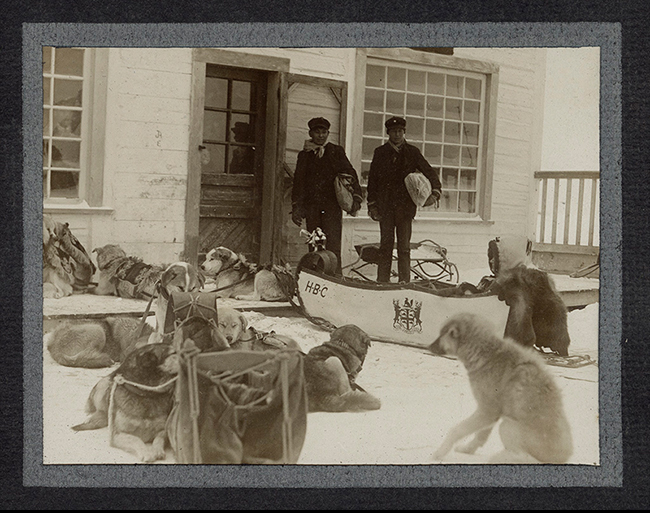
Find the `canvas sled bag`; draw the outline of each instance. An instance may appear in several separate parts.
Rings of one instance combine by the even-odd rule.
[[[353,201],[353,178],[350,174],[340,173],[334,178],[334,185],[338,203],[342,210],[348,213],[352,213]]]
[[[167,434],[178,464],[295,464],[299,458],[305,439],[307,419],[307,399],[301,354],[297,351],[230,351],[203,353],[192,350],[191,340],[183,342],[180,370],[176,384],[175,403],[167,422]]]
[[[427,206],[433,203],[432,201],[428,201],[432,195],[432,188],[430,182],[422,172],[412,172],[407,175],[404,180],[407,190],[413,201],[418,207]]]

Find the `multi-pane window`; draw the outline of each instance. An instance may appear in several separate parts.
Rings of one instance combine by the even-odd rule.
[[[44,199],[60,198],[79,199],[83,197],[83,166],[84,156],[83,139],[84,133],[83,124],[85,120],[84,104],[86,61],[86,50],[78,48],[65,48],[43,47],[43,193]]]
[[[476,214],[481,172],[486,84],[485,75],[475,73],[414,65],[387,64],[369,60],[366,69],[366,75],[362,153],[362,180],[366,183],[374,149],[388,140],[383,123],[392,116],[404,117],[407,121],[406,138],[409,143],[418,147],[431,166],[436,170],[442,184],[442,194],[439,211]]]
[[[259,147],[259,137],[258,124],[262,115],[264,92],[259,83],[255,74],[241,71],[238,76],[233,70],[234,76],[228,76],[218,68],[208,67],[205,86],[203,143],[204,150],[203,159],[203,172],[213,174],[225,173],[230,174],[255,174],[256,158],[256,147]]]

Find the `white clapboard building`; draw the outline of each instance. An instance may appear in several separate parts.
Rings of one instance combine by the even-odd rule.
[[[599,48],[127,48],[43,48],[43,172],[44,212],[69,225],[88,251],[111,242],[153,264],[182,259],[197,263],[211,247],[227,246],[261,263],[284,260],[295,264],[307,248],[290,218],[290,196],[297,155],[308,137],[307,120],[323,115],[332,123],[330,141],[342,145],[365,185],[374,148],[386,141],[384,121],[395,114],[407,118],[407,140],[418,147],[440,176],[444,192],[439,207],[422,208],[414,222],[412,240],[432,239],[448,249],[449,258],[462,268],[487,266],[487,244],[495,236],[510,234],[525,236],[534,241],[537,261],[551,270],[572,271],[592,261],[598,253],[599,113]],[[379,226],[366,215],[365,203],[358,217],[344,216],[343,265],[356,260],[355,244],[379,241]]]

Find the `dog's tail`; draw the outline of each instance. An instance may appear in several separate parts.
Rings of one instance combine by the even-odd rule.
[[[337,412],[356,412],[378,410],[381,406],[381,401],[369,393],[359,390],[353,390],[340,395],[331,395],[321,399],[319,407],[324,411]]]
[[[93,388],[90,393],[85,408],[86,412],[91,416],[83,423],[73,426],[72,429],[76,431],[100,429],[108,426],[108,415],[110,392],[113,381],[111,375],[101,379]]]

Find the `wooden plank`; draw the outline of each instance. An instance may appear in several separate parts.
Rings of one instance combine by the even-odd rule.
[[[576,178],[591,179],[600,179],[600,171],[538,171],[533,174],[536,179],[542,179],[571,178],[578,179]]]
[[[456,70],[484,73],[498,73],[499,67],[497,64],[481,61],[420,52],[405,48],[366,48],[367,56],[376,58],[393,60],[401,62],[415,63],[427,66],[434,66]]]
[[[229,205],[224,206],[216,205],[200,205],[200,216],[203,218],[215,218],[238,219],[243,219],[254,218],[260,215],[260,213],[258,209],[254,207],[250,207]]]
[[[568,178],[567,183],[567,187],[565,203],[565,219],[564,234],[563,243],[568,245],[569,241],[570,215],[571,209],[571,200],[572,180]]]
[[[533,243],[532,251],[543,252],[566,253],[574,254],[595,255],[598,253],[598,249],[594,246],[559,244],[537,243]]]
[[[190,263],[196,266],[198,262],[199,228],[200,214],[199,202],[195,199],[200,197],[201,185],[201,168],[199,147],[202,143],[203,127],[203,110],[205,90],[205,74],[206,66],[204,62],[194,62],[192,68],[192,88],[190,100],[190,117],[188,163],[187,188],[185,216],[185,232],[184,257]]]
[[[280,73],[271,73],[268,75],[267,92],[266,125],[264,160],[263,165],[264,172],[263,181],[262,209],[259,262],[271,262],[273,257],[272,250],[273,246],[274,214],[276,197],[277,151],[277,139],[280,131],[279,122],[279,105]]]
[[[334,88],[341,89],[345,83],[341,81],[333,79],[329,79],[315,76],[298,74],[288,73],[287,78],[288,82],[292,85],[296,83],[314,86],[314,87],[321,88],[331,87]]]
[[[594,179],[592,180],[591,199],[590,208],[589,231],[589,238],[588,242],[589,246],[594,246],[594,231],[596,212],[595,214],[596,197],[599,191],[598,180]]]
[[[551,242],[556,244],[557,240],[557,234],[558,212],[559,188],[559,179],[554,179],[554,191],[553,208],[552,229],[552,233]]]
[[[223,173],[203,173],[201,176],[201,184],[204,185],[225,186],[236,187],[244,187],[251,188],[256,185],[256,179],[254,175],[234,175]]]
[[[584,204],[583,206],[584,197],[585,179],[580,177],[579,182],[578,205],[577,219],[577,223],[576,244],[582,244],[582,223]]]
[[[197,62],[216,64],[226,66],[238,67],[280,72],[289,72],[290,68],[290,59],[262,55],[250,54],[242,52],[235,52],[228,50],[212,48],[193,48],[193,59]]]
[[[276,196],[280,197],[280,193],[284,191],[284,182],[287,175],[293,177],[293,172],[290,172],[286,163],[286,145],[287,135],[286,130],[281,129],[278,134],[277,143],[275,173],[275,186]],[[274,263],[280,263],[282,257],[284,225],[284,202],[279,200],[275,201],[271,255],[271,261]],[[288,120],[288,79],[287,74],[282,73],[279,77],[278,86],[278,96],[279,100],[278,109],[278,127],[286,127]]]

